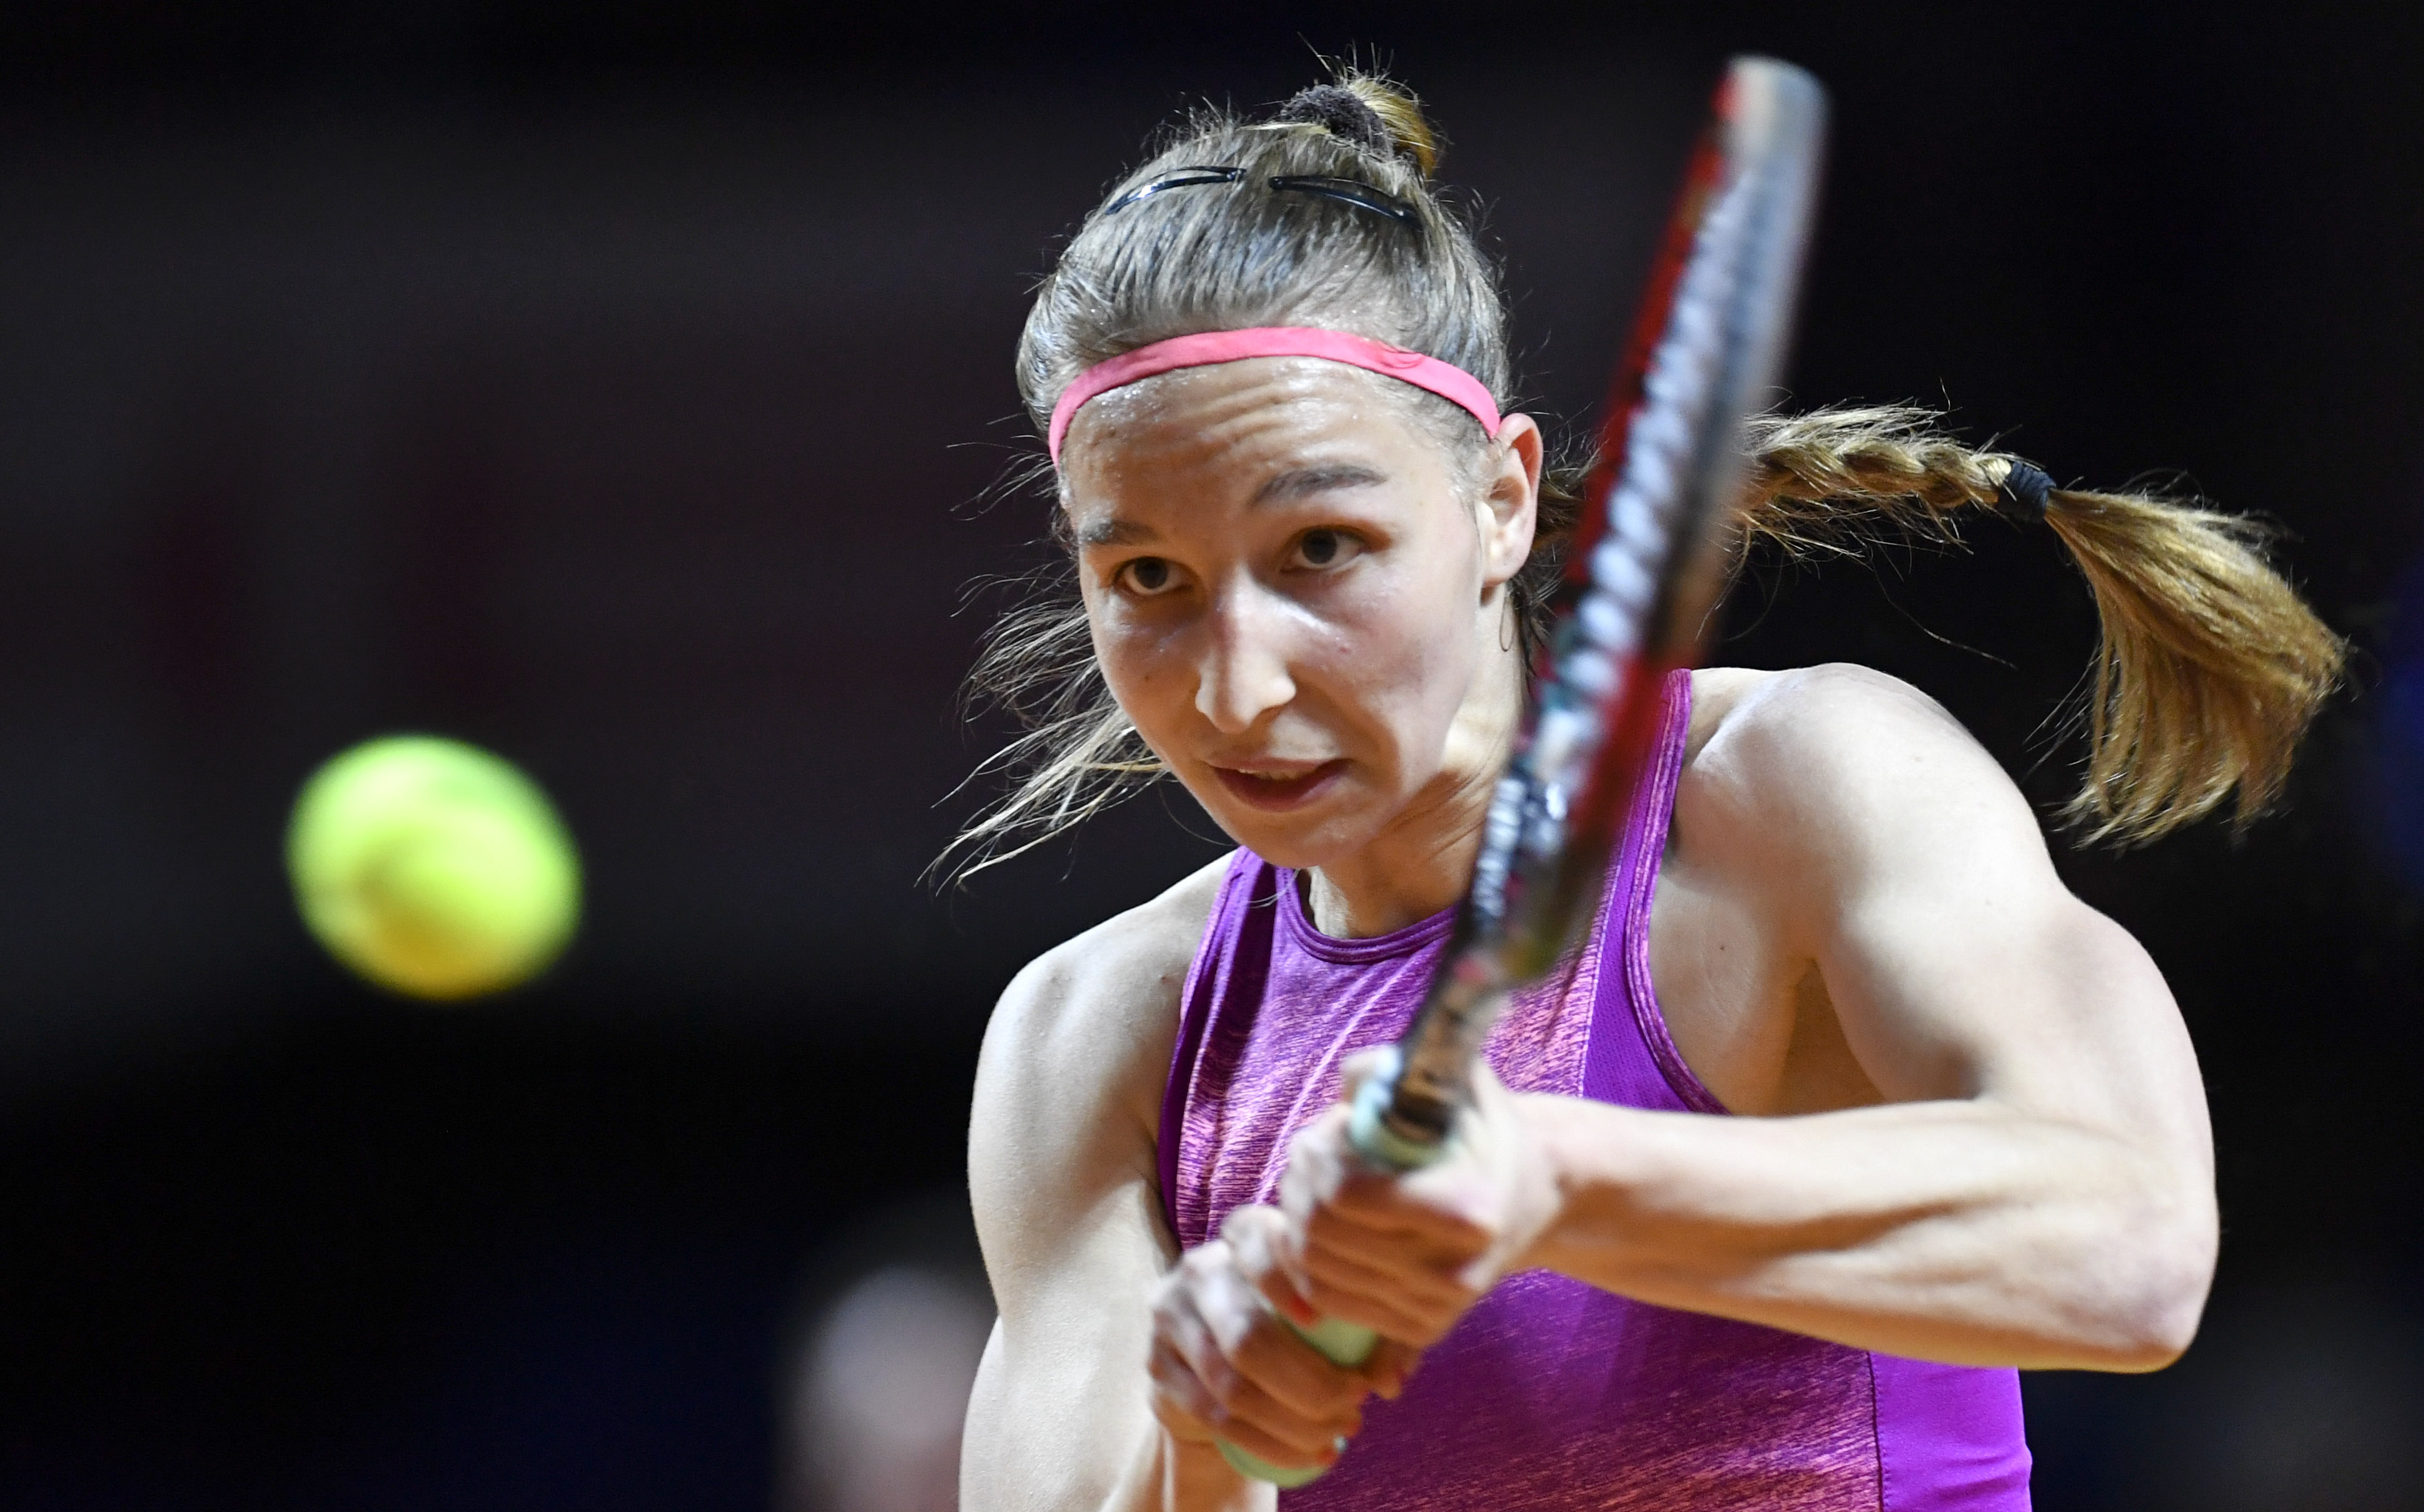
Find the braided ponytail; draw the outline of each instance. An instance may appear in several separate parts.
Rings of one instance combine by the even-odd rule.
[[[2065,547],[2095,597],[2102,633],[2086,706],[2089,753],[2081,787],[2063,814],[2088,840],[2135,844],[2167,834],[2232,798],[2238,823],[2260,815],[2281,793],[2297,742],[2340,678],[2346,649],[2264,558],[2265,528],[2244,517],[2153,497],[2055,487],[2044,494],[2043,518]],[[2005,486],[2022,462],[2007,454],[1971,450],[1930,428],[1925,411],[1874,406],[1762,418],[1754,425],[1743,544],[1769,543],[1791,554],[1858,553],[1876,537],[1878,525],[1957,544],[1963,508],[2011,508]]]

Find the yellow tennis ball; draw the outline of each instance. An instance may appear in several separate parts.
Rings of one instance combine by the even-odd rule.
[[[579,915],[582,874],[572,843],[543,792],[513,765],[479,748],[435,737],[391,737],[369,741],[333,757],[309,780],[297,801],[288,835],[288,867],[309,929],[338,959],[373,981],[408,995],[440,1000],[464,998],[511,986],[542,970],[569,940]]]

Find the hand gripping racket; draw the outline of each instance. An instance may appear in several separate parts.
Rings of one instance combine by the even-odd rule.
[[[1824,91],[1807,72],[1772,59],[1733,59],[1716,94],[1713,119],[1695,153],[1625,360],[1614,386],[1559,605],[1559,625],[1542,660],[1533,718],[1494,793],[1470,891],[1423,1007],[1353,1105],[1349,1136],[1364,1156],[1383,1170],[1413,1170],[1440,1159],[1470,1094],[1471,1068],[1509,993],[1546,975],[1595,905],[1656,735],[1666,674],[1697,663],[1701,629],[1725,584],[1747,418],[1765,404],[1779,374],[1816,197],[1825,116]],[[1376,1342],[1370,1329],[1331,1318],[1298,1331],[1340,1365],[1361,1364]],[[1242,1473],[1286,1488],[1315,1480],[1322,1470],[1273,1466],[1223,1441],[1220,1451]]]

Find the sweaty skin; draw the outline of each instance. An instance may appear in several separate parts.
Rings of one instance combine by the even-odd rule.
[[[1992,759],[1930,699],[1865,668],[1695,674],[1693,722],[1650,927],[1655,989],[1679,1049],[1737,1119],[1650,1112],[1482,1084],[1451,1160],[1408,1177],[1375,1176],[1351,1161],[1337,1109],[1298,1138],[1280,1207],[1239,1209],[1216,1241],[1180,1256],[1159,1212],[1154,1141],[1183,979],[1219,886],[1220,863],[1038,959],[1007,990],[986,1038],[972,1118],[971,1192],[1000,1314],[971,1400],[961,1489],[966,1508],[1271,1508],[1273,1490],[1235,1475],[1211,1447],[1222,1436],[1277,1463],[1316,1463],[1500,1275],[1539,1265],[1625,1295],[1920,1359],[2041,1368],[2155,1369],[2185,1349],[2202,1308],[2217,1245],[2209,1129],[2195,1059],[2168,989],[2139,945],[2061,886],[2033,812]],[[1483,805],[1520,711],[1521,677],[1504,588],[1530,544],[1540,458],[1538,427],[1516,416],[1476,466],[1450,454],[1385,379],[1314,359],[1268,358],[1170,374],[1089,404],[1069,434],[1062,478],[1097,654],[1111,687],[1154,750],[1233,837],[1309,875],[1314,921],[1335,935],[1380,934],[1454,902],[1468,876]],[[1384,1345],[1362,1373],[1332,1367],[1273,1319],[1269,1307],[1336,1314],[1379,1329]]]

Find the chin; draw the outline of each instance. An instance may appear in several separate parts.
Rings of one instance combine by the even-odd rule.
[[[1297,870],[1309,870],[1339,861],[1369,844],[1384,826],[1380,819],[1357,804],[1323,804],[1324,812],[1279,817],[1230,803],[1203,803],[1207,813],[1232,838],[1268,862]]]

